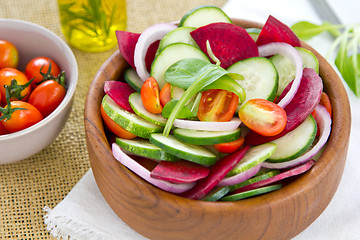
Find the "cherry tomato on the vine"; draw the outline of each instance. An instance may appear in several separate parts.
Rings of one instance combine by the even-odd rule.
[[[15,68],[18,66],[19,58],[18,50],[17,49],[11,42],[4,40],[0,40],[0,69],[8,67]]]
[[[0,135],[4,135],[9,133],[3,124],[1,120],[0,122]],[[1,112],[0,115],[1,117]]]
[[[273,136],[278,134],[285,128],[287,120],[287,115],[283,108],[274,103],[264,99],[251,99],[243,105],[239,111],[239,115],[240,119],[248,128],[261,135],[266,136]]]
[[[163,107],[164,106],[165,106],[167,102],[169,102],[171,99],[171,85],[170,83],[166,83],[162,89],[161,88],[160,95],[160,101]]]
[[[226,154],[235,152],[243,145],[244,141],[244,137],[241,136],[240,138],[236,140],[231,142],[225,143],[214,144],[214,148],[218,151],[222,153],[226,153]]]
[[[30,79],[34,78],[32,85],[34,88],[41,82],[50,79],[55,79],[60,73],[60,69],[58,65],[57,65],[55,61],[47,57],[36,57],[29,61],[26,66],[25,71],[25,75]]]
[[[13,133],[25,129],[37,123],[43,119],[41,113],[33,106],[29,103],[22,101],[11,101],[10,106],[6,104],[5,108],[1,108],[2,113],[0,118],[1,122],[8,132]]]
[[[141,93],[141,99],[145,109],[154,114],[161,113],[163,108],[160,102],[159,86],[157,82],[154,77],[149,77],[143,84],[141,90],[140,95]]]
[[[102,104],[100,109],[102,118],[107,129],[108,129],[117,136],[122,138],[129,139],[133,139],[137,137],[137,136],[130,132],[126,130],[120,126],[108,116],[103,108]]]
[[[239,97],[235,94],[226,90],[214,89],[209,89],[211,90],[203,91],[201,99],[199,105],[198,115],[199,120],[204,121],[212,121],[223,122],[230,121],[234,115],[239,101]]]
[[[31,91],[31,86],[28,79],[25,74],[18,70],[14,68],[4,68],[0,69],[0,85],[1,99],[1,103],[2,105],[6,104],[6,98],[5,89],[4,85],[12,86],[9,89],[10,99],[11,101],[15,100],[19,100],[26,101],[28,98]],[[14,78],[17,81],[13,81]]]
[[[66,91],[65,87],[58,82],[54,80],[48,80],[44,82],[43,82],[34,89],[30,95],[28,102],[38,109],[40,111],[44,118],[54,111],[60,104],[64,98],[66,93]]]

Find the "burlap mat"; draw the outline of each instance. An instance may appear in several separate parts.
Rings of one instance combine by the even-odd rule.
[[[62,132],[50,146],[34,156],[30,158],[14,164],[0,165],[0,208],[1,212],[0,223],[0,233],[1,239],[52,239],[43,222],[43,209],[45,205],[53,208],[61,201],[90,167],[86,145],[83,118],[84,103],[89,84],[100,66],[117,48],[101,53],[86,53],[73,49],[75,55],[78,62],[79,72],[79,79],[73,108],[70,118]],[[128,31],[140,32],[152,24],[160,22],[167,22],[180,19],[182,15],[195,6],[206,4],[222,7],[227,0],[127,0]],[[60,28],[57,4],[57,0],[1,0],[0,7],[0,18],[9,18],[25,20],[44,26],[63,38]]]

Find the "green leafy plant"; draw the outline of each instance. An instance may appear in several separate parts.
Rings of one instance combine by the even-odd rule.
[[[359,50],[360,46],[360,24],[344,25],[334,25],[325,21],[322,25],[317,25],[310,22],[302,21],[294,24],[291,28],[299,38],[305,41],[310,39],[323,32],[330,32],[335,38],[327,54],[327,59],[330,60],[330,56],[335,53],[336,55],[334,63],[343,77],[350,89],[354,92],[357,97],[360,97],[360,54]]]

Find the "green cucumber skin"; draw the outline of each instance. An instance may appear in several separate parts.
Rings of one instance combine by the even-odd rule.
[[[203,165],[214,165],[217,159],[216,155],[211,152],[207,149],[203,147],[194,145],[192,147],[199,149],[200,149],[209,153],[208,156],[193,154],[192,153],[180,150],[168,145],[162,141],[157,140],[157,135],[159,135],[163,136],[162,134],[156,133],[151,135],[149,140],[151,141],[149,142],[157,146],[170,154],[171,154],[181,159],[183,159]],[[172,138],[176,140],[172,135],[167,136],[171,138]],[[191,147],[190,143],[185,145],[190,145]]]
[[[263,162],[269,158],[276,150],[277,147],[275,143],[265,143],[263,144],[251,147],[244,157],[227,175],[227,177],[230,177],[236,175],[249,169]],[[255,155],[252,155],[260,150],[261,152]]]
[[[231,195],[224,197],[219,200],[224,201],[235,201],[251,197],[277,190],[281,188],[283,186],[280,184],[276,184],[278,185],[273,185],[259,188],[257,189],[251,190],[244,192]]]
[[[148,121],[160,126],[165,126],[167,120],[160,115],[158,115],[148,112],[143,105],[141,101],[141,97],[139,92],[134,92],[136,93],[132,93],[129,97],[129,102],[131,107],[136,114],[140,117]],[[140,103],[138,102],[139,100],[140,102]]]
[[[140,93],[143,82],[138,76],[136,72],[133,68],[129,68],[125,71],[124,76],[125,81],[136,91]],[[137,79],[134,79],[135,78]]]
[[[102,105],[104,110],[109,117],[119,125],[126,130],[142,138],[148,139],[152,133],[157,133],[163,131],[163,127],[149,122],[141,118],[137,115],[135,113],[131,113],[117,106],[117,104],[107,95],[103,96]],[[133,119],[135,119],[138,123],[134,122]]]
[[[180,27],[184,26],[193,27],[197,28],[214,22],[214,21],[209,20],[212,19],[214,15],[214,11],[218,12],[219,14],[223,16],[222,19],[223,22],[232,23],[231,19],[219,8],[215,6],[207,5],[203,5],[195,8],[194,8],[185,14],[180,21],[179,26]],[[207,15],[210,16],[206,19],[210,21],[206,21],[199,25],[200,24],[194,24],[193,17],[199,13],[196,13],[202,11],[208,11]],[[204,19],[203,16],[202,19]]]
[[[277,163],[280,162],[284,162],[295,159],[296,158],[302,155],[307,151],[314,141],[316,136],[317,130],[317,124],[315,120],[311,114],[310,114],[306,120],[296,128],[292,131],[281,137],[271,142],[277,144],[277,148],[275,152],[272,156],[267,159],[267,162]],[[288,143],[294,141],[286,140],[290,136],[296,134],[296,133],[301,135],[302,137],[304,131],[300,128],[303,124],[307,123],[305,121],[309,121],[312,125],[313,128],[307,141],[301,148],[296,150],[292,155],[288,156],[282,156],[278,154],[283,148],[285,149],[289,149],[289,146],[290,147]],[[281,140],[282,144],[279,144]]]
[[[157,160],[160,161],[175,161],[179,160],[178,158],[164,151],[156,146],[152,144],[147,140],[143,139],[135,139],[127,140],[129,139],[116,138],[116,143],[123,149],[136,155],[151,159]]]
[[[181,42],[182,43],[186,43],[191,45],[195,47],[199,47],[198,46],[194,39],[191,37],[190,32],[196,29],[197,28],[191,27],[179,27],[168,33],[165,37],[160,40],[159,46],[156,55],[160,53],[162,49],[163,49],[167,46],[173,43]]]
[[[221,143],[231,142],[237,140],[240,136],[241,135],[240,128],[234,131],[228,131],[230,132],[226,135],[221,135],[210,137],[211,133],[217,134],[217,132],[203,131],[198,130],[182,129],[178,128],[173,131],[173,133],[175,138],[182,142],[183,142],[196,145],[211,145]],[[203,137],[200,135],[204,134],[205,132],[208,136]],[[189,133],[191,134],[186,134]]]

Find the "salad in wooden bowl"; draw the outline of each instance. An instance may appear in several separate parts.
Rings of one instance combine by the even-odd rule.
[[[85,106],[85,128],[90,159],[96,182],[109,205],[122,220],[139,233],[151,239],[288,239],[295,236],[311,224],[322,212],[330,202],[339,184],[346,159],[350,129],[350,109],[347,95],[339,77],[326,60],[296,36],[287,26],[270,15],[265,25],[238,19],[230,19],[221,9],[211,6],[201,6],[188,12],[178,24],[162,23],[151,26],[141,34],[122,31],[117,32],[119,48],[103,65],[95,76],[88,93]]]

